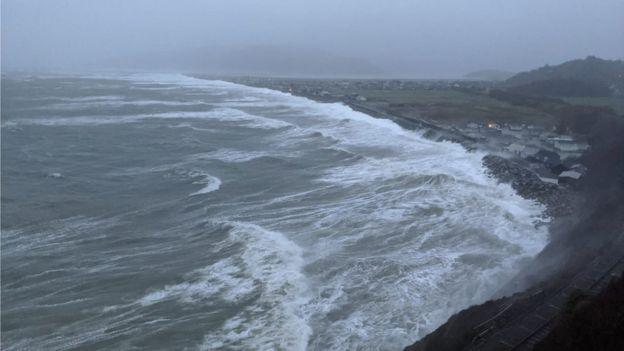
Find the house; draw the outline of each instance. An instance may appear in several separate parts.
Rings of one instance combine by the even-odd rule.
[[[570,169],[571,170],[581,173],[581,175],[583,175],[587,172],[588,168],[585,166],[581,164],[575,164],[571,166]]]
[[[524,131],[524,126],[522,125],[511,125],[507,124],[504,126],[506,127],[501,130],[502,134],[507,135],[513,136],[517,138],[522,138]]]
[[[561,163],[561,160],[560,155],[555,152],[550,151],[546,150],[539,150],[539,151],[535,153],[532,157],[533,158],[539,162],[544,164],[549,167],[552,167],[557,165]]]
[[[526,129],[526,131],[527,135],[533,137],[542,138],[542,134],[544,133],[544,129],[542,127],[532,126],[534,125],[529,125]]]
[[[514,143],[513,143],[507,147],[508,151],[509,151],[517,155],[522,155],[523,151],[525,150],[525,146],[520,144]]]
[[[589,145],[585,143],[581,143],[573,141],[561,140],[555,140],[553,146],[560,151],[565,152],[571,152],[575,153],[582,152],[588,149]]]
[[[549,177],[542,177],[540,176],[539,178],[542,182],[552,184],[558,184],[558,179],[553,178]]]
[[[580,172],[573,170],[567,170],[569,171],[565,171],[560,174],[559,173],[558,180],[559,184],[568,184],[573,183],[577,181],[581,178],[582,174]]]
[[[582,153],[590,147],[587,143],[574,140],[572,136],[566,135],[558,135],[549,137],[548,139],[556,151],[559,152],[562,158],[567,158],[571,156],[576,157],[580,156]]]
[[[525,157],[534,155],[538,152],[540,151],[539,147],[531,145],[525,145],[525,148],[522,153]]]
[[[549,140],[552,142],[573,142],[574,140],[572,136],[568,135],[557,135],[549,137]]]

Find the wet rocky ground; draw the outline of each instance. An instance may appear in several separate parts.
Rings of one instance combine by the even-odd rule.
[[[562,186],[542,181],[537,174],[528,168],[522,161],[510,159],[495,155],[487,155],[483,158],[482,162],[488,173],[503,183],[509,183],[516,192],[522,197],[540,202],[546,206],[545,215],[551,218],[557,218],[572,214],[574,211],[573,204],[574,192],[570,187]]]

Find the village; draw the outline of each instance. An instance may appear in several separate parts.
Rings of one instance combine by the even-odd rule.
[[[561,135],[552,130],[548,130],[541,126],[520,124],[505,124],[491,123],[481,124],[472,122],[461,128],[456,128],[465,134],[478,140],[490,150],[504,156],[527,161],[531,169],[536,172],[542,181],[555,184],[572,183],[580,178],[586,171],[586,167],[578,162],[583,153],[589,149],[589,144],[580,136],[574,136],[570,134]]]

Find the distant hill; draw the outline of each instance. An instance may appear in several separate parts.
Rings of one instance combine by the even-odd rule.
[[[624,60],[605,60],[592,56],[583,59],[573,60],[554,66],[547,65],[535,70],[520,73],[506,80],[505,85],[509,87],[511,91],[540,95],[577,97],[584,96],[598,97],[605,96],[624,96]]]
[[[524,95],[543,95],[555,97],[608,97],[613,95],[613,92],[606,83],[598,81],[586,81],[574,79],[562,78],[557,78],[553,79],[536,81],[521,85],[515,86],[509,89],[512,92]]]
[[[498,70],[480,70],[478,71],[472,72],[465,75],[464,78],[476,80],[497,81],[504,81],[516,74],[513,72]]]
[[[328,78],[332,77],[355,78],[380,76],[382,72],[379,68],[361,58],[343,56],[324,51],[278,46],[249,46],[236,48],[216,47],[207,47],[193,50],[158,52],[142,55],[138,57],[123,58],[109,63],[112,67],[146,69],[171,69],[219,75],[239,75],[264,76]]]

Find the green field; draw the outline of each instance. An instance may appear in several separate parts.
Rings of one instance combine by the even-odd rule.
[[[371,102],[380,102],[389,104],[388,108],[391,112],[407,116],[417,116],[440,122],[466,124],[470,122],[485,123],[489,122],[522,124],[520,123],[549,126],[555,123],[553,117],[530,107],[513,105],[507,102],[501,101],[482,94],[473,94],[455,90],[423,90],[359,90],[354,92],[365,97]]]
[[[604,106],[612,108],[616,113],[620,115],[624,115],[624,97],[568,97],[562,99],[571,104],[577,105],[596,106]]]
[[[363,90],[356,92],[359,94],[366,97],[370,100],[381,100],[390,103],[409,103],[420,104],[443,103],[451,102],[460,104],[463,103],[476,103],[482,100],[492,100],[496,102],[495,100],[484,97],[469,94],[454,90],[427,90],[423,89],[421,90]]]

